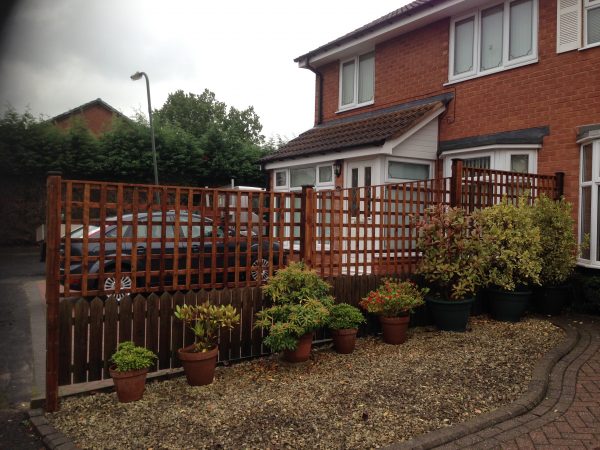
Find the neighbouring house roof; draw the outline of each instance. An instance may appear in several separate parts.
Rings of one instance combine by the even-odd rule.
[[[445,94],[399,105],[381,110],[365,113],[359,115],[332,121],[316,126],[293,139],[273,153],[262,158],[260,162],[265,163],[273,161],[304,157],[316,154],[325,154],[358,147],[371,146],[382,146],[387,139],[399,137],[411,129],[429,114],[445,106],[452,98],[452,94]]]
[[[100,98],[96,99],[71,109],[56,116],[52,117],[49,121],[56,122],[69,117],[76,114],[79,114],[83,111],[93,106],[100,106],[118,116],[122,118],[127,118],[122,113],[104,101]]]
[[[532,128],[509,131],[485,135],[481,135],[439,142],[438,154],[453,150],[493,145],[535,144],[541,145],[545,136],[549,135],[549,126],[541,126]]]
[[[390,25],[416,13],[417,11],[429,8],[437,4],[442,3],[446,0],[416,0],[408,4],[373,21],[328,43],[321,46],[313,50],[294,59],[295,63],[304,60],[308,60],[314,55],[333,49],[368,34]]]

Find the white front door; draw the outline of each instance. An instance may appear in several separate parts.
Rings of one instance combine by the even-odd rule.
[[[347,188],[353,188],[373,185],[374,183],[373,177],[375,173],[375,161],[371,160],[348,162],[347,171],[347,175],[345,183]]]

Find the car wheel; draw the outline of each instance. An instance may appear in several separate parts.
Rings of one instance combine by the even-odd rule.
[[[251,266],[251,270],[250,271],[252,279],[255,281],[261,280],[262,281],[267,281],[269,277],[269,261],[263,257],[262,259],[258,259],[253,262]]]
[[[114,276],[109,277],[105,279],[103,289],[107,296],[114,296],[117,301],[118,302],[131,292],[132,285],[132,281],[131,277],[127,275],[122,275],[120,282],[120,288],[119,292],[114,293],[116,286],[116,280]]]

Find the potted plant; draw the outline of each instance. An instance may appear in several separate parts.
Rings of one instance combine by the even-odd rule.
[[[149,369],[154,363],[157,356],[151,351],[143,347],[136,346],[132,341],[126,341],[119,344],[116,352],[112,355],[111,360],[114,364],[109,367],[109,372],[113,380],[116,390],[117,396],[119,401],[124,403],[136,401],[142,398],[145,387],[146,377]]]
[[[195,335],[195,343],[178,350],[178,356],[182,363],[188,383],[193,386],[209,385],[213,381],[218,355],[218,331],[222,328],[233,328],[240,320],[240,315],[232,305],[225,305],[215,306],[206,302],[198,305],[177,305],[174,314],[179,319],[186,323]]]
[[[397,281],[392,279],[386,278],[383,282],[377,289],[372,291],[364,298],[360,302],[360,306],[368,312],[379,316],[382,327],[384,343],[393,344],[400,344],[406,341],[406,334],[410,318],[409,314],[415,308],[424,304],[424,296],[428,291],[428,289],[421,289],[414,283],[410,281]]]
[[[355,347],[358,327],[366,321],[363,315],[359,309],[351,305],[344,303],[332,305],[329,311],[330,315],[327,321],[327,325],[331,332],[335,350],[339,353],[344,354],[352,353]]]
[[[571,289],[567,284],[567,280],[573,273],[576,266],[578,246],[574,231],[574,220],[572,214],[572,205],[563,199],[556,201],[542,195],[534,204],[532,212],[535,224],[543,231],[540,237],[542,265],[540,275],[541,287],[534,290],[534,301],[539,311],[545,314],[556,315],[560,313],[566,302]]]
[[[421,255],[416,272],[427,282],[431,289],[431,293],[425,297],[427,307],[439,329],[449,331],[465,331],[471,309],[477,291],[484,282],[484,248],[479,224],[462,209],[439,205],[427,209],[422,218],[414,223],[417,233],[417,248]]]
[[[527,202],[527,198],[521,197],[516,204],[511,203],[505,198],[498,204],[481,210],[476,213],[478,221],[482,229],[482,235],[487,254],[485,266],[487,293],[490,304],[490,313],[495,320],[518,322],[528,304],[532,294],[531,285],[539,284],[539,276],[542,268],[540,236],[540,229],[535,225],[532,215],[532,208]]]
[[[329,294],[331,287],[314,272],[310,270],[302,263],[292,263],[287,267],[278,271],[263,288],[263,292],[272,303],[271,307],[263,309],[256,314],[255,328],[265,328],[268,333],[263,342],[275,352],[283,352],[284,359],[290,362],[303,362],[309,359],[312,342],[313,332],[317,329],[325,325],[329,316],[329,309],[333,304],[333,299]]]

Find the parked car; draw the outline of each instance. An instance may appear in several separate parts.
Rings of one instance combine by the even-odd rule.
[[[133,284],[131,276],[132,253],[136,253],[136,272],[142,272],[137,277],[136,286],[144,286],[146,282],[145,272],[148,256],[150,260],[150,270],[165,272],[163,282],[165,286],[173,285],[171,272],[174,268],[175,245],[178,250],[178,270],[187,269],[188,242],[191,243],[191,269],[204,270],[215,267],[217,283],[223,282],[223,271],[229,267],[227,281],[234,281],[234,270],[237,250],[238,279],[244,282],[247,273],[246,269],[249,261],[249,274],[253,280],[268,280],[270,255],[274,266],[279,266],[279,243],[273,242],[269,248],[269,239],[261,238],[253,231],[249,237],[246,230],[237,231],[234,227],[215,225],[212,219],[193,214],[189,225],[187,210],[179,212],[179,239],[175,242],[176,211],[168,211],[163,220],[163,212],[153,212],[151,218],[151,236],[148,236],[148,216],[145,212],[137,214],[137,222],[134,227],[134,214],[129,214],[121,216],[121,278],[118,296],[122,297],[131,290]],[[105,232],[101,243],[101,227],[94,225],[88,226],[87,254],[89,258],[87,274],[91,275],[100,273],[103,259],[103,273],[109,274],[99,283],[97,277],[88,280],[88,290],[98,290],[107,293],[114,292],[117,284],[114,276],[117,252],[118,217],[106,218]],[[70,233],[70,255],[80,257],[84,254],[84,239],[85,228],[82,226]],[[69,273],[73,275],[82,274],[83,261],[71,262]],[[69,289],[81,290],[81,277],[69,277]],[[156,273],[151,276],[151,286],[160,285],[160,278]],[[211,283],[211,272],[202,274],[203,283]],[[185,273],[179,273],[178,284],[185,284],[186,278]],[[200,284],[199,273],[192,275],[192,284]],[[191,229],[191,240],[187,235]],[[60,274],[64,274],[63,266]],[[213,245],[216,249],[213,255]],[[166,239],[162,242],[163,234]]]

